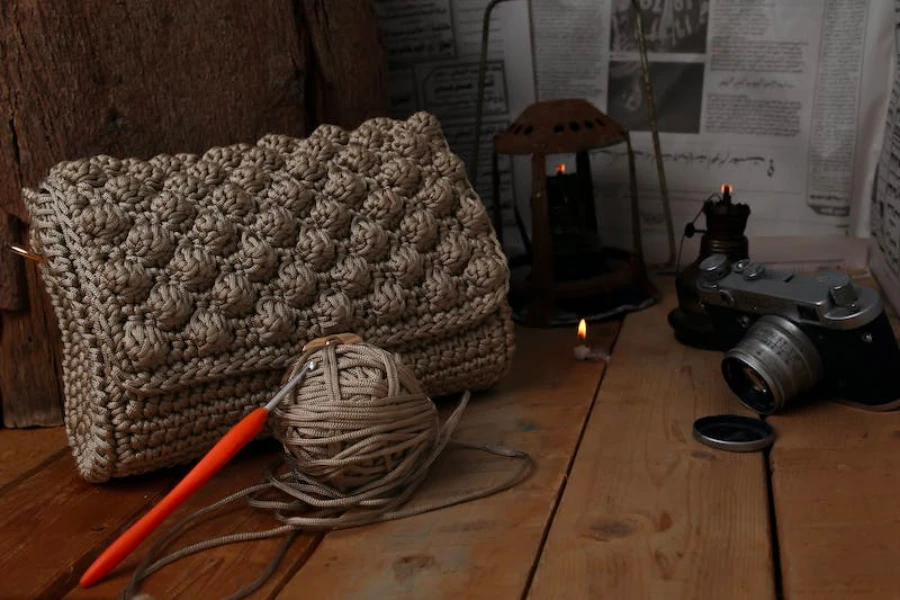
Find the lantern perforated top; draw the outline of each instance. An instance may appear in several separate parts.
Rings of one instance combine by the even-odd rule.
[[[590,103],[581,99],[565,99],[536,103],[528,106],[510,126],[507,130],[495,136],[494,141],[495,151],[502,154],[544,154],[571,153],[605,147],[626,141],[628,132]]]

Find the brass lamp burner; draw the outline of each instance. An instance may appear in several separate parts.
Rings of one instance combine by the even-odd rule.
[[[715,195],[706,200],[697,218],[703,213],[707,227],[704,231],[696,229],[693,221],[685,226],[684,237],[692,237],[697,233],[702,233],[699,255],[696,260],[679,273],[675,283],[678,306],[669,313],[668,322],[674,329],[676,338],[683,344],[704,349],[719,349],[711,322],[699,301],[695,286],[699,272],[699,264],[707,257],[714,253],[726,254],[731,262],[750,257],[748,239],[744,234],[750,213],[749,205],[741,203],[732,203],[732,187],[726,184],[722,188],[718,201],[713,201]]]

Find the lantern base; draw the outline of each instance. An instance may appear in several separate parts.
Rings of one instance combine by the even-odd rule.
[[[539,327],[572,326],[583,318],[588,321],[600,321],[626,313],[646,308],[659,300],[659,292],[647,278],[642,261],[631,252],[613,248],[604,248],[597,255],[591,272],[579,271],[580,277],[575,277],[573,268],[558,274],[554,270],[554,282],[549,294],[540,295],[540,290],[531,276],[529,263],[518,260],[510,260],[512,273],[509,299],[515,321],[522,324]]]

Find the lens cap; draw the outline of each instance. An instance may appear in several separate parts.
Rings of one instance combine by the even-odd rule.
[[[705,445],[718,449],[735,452],[748,452],[760,450],[767,448],[774,442],[775,434],[771,426],[762,420],[739,415],[715,415],[701,418],[696,420],[693,427],[693,435],[696,440]]]

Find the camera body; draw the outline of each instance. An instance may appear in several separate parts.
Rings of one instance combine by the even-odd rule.
[[[900,352],[880,296],[875,289],[855,284],[847,274],[834,271],[823,271],[811,276],[796,275],[791,271],[770,269],[746,259],[731,262],[724,254],[713,254],[701,262],[697,288],[698,297],[714,325],[718,347],[726,351],[722,364],[723,375],[730,388],[746,406],[761,414],[771,414],[781,410],[788,403],[813,391],[870,410],[890,410],[900,406]]]

